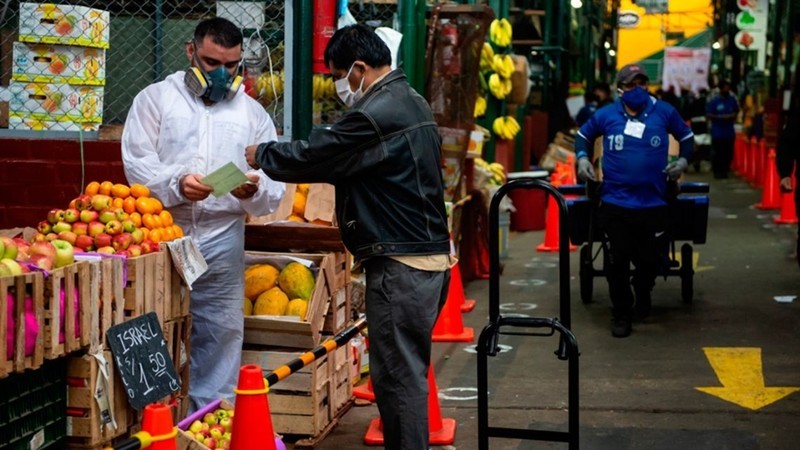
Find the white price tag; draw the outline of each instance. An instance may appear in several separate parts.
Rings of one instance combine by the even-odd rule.
[[[208,266],[204,258],[194,242],[191,238],[186,236],[167,243],[174,264],[179,273],[191,291],[192,282],[197,280],[200,276],[208,270]]]
[[[624,134],[637,138],[641,139],[643,135],[645,128],[645,123],[629,120],[628,119],[624,130]]]

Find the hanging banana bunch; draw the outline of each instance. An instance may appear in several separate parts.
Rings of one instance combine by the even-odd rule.
[[[485,97],[479,96],[476,99],[474,111],[474,117],[479,117],[483,116],[486,112],[487,106],[487,101]]]
[[[502,116],[495,119],[492,127],[495,134],[504,139],[513,140],[521,128],[515,118],[511,116]]]
[[[493,69],[493,59],[495,55],[494,50],[488,42],[484,42],[481,52],[480,63],[480,69],[481,71]]]
[[[492,20],[490,27],[490,40],[499,47],[506,47],[511,44],[512,36],[512,27],[510,23],[506,18]]]
[[[488,85],[490,91],[495,98],[502,100],[512,91],[513,85],[510,78],[503,78],[497,73],[492,73],[489,78]]]
[[[492,62],[492,67],[495,72],[503,78],[510,78],[514,72],[515,68],[513,60],[510,55],[494,55]]]
[[[320,101],[326,99],[335,97],[335,87],[334,82],[331,76],[319,74],[314,74],[312,84],[312,96],[314,100]]]
[[[283,72],[264,73],[261,73],[256,80],[256,88],[260,100],[266,104],[272,103],[283,94],[284,83]]]
[[[498,162],[489,163],[481,158],[475,158],[474,161],[476,168],[487,175],[490,183],[494,185],[501,185],[505,183],[506,179],[506,175],[505,168]]]

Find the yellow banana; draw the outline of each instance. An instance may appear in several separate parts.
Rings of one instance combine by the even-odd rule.
[[[503,119],[502,117],[498,117],[493,121],[493,125],[492,128],[496,135],[497,134],[500,138],[505,138],[507,132],[505,128],[505,124]]]
[[[480,70],[492,70],[492,63],[494,55],[494,52],[490,44],[485,42],[481,51],[480,66]]]
[[[512,58],[508,55],[495,55],[493,59],[493,69],[503,78],[509,78],[513,74],[514,70],[514,64]]]
[[[506,87],[504,82],[497,73],[492,73],[489,78],[488,84],[491,92],[493,96],[500,100],[504,99],[510,91],[506,92]]]
[[[491,22],[490,27],[490,40],[499,47],[507,47],[511,42],[513,33],[511,24],[507,19],[503,18],[504,19],[496,19]]]
[[[475,99],[477,100],[476,101],[474,111],[474,117],[480,117],[484,115],[486,111],[487,106],[487,102],[485,98],[480,96]]]

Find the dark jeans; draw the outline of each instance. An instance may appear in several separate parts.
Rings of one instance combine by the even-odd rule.
[[[428,402],[428,385],[427,378],[431,357],[431,341],[434,324],[447,298],[450,276],[450,272],[429,272],[415,269],[388,257],[374,257],[364,262],[366,277],[366,314],[368,322],[370,353],[370,374],[382,423],[385,448],[389,450],[427,450],[429,437],[427,408]]]
[[[636,209],[624,208],[606,203],[601,205],[598,212],[600,225],[607,238],[610,249],[608,261],[608,267],[604,267],[609,288],[609,293],[613,306],[612,313],[616,320],[631,320],[634,300],[631,284],[637,293],[649,293],[663,261],[665,246],[667,218],[667,207]],[[635,276],[631,282],[631,262],[635,267]]]
[[[734,138],[718,138],[712,137],[712,153],[711,158],[713,174],[715,178],[727,178],[731,163],[733,158]]]

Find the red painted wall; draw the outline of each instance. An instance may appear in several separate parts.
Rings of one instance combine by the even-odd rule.
[[[76,140],[56,140],[0,138],[0,229],[29,226],[35,227],[38,222],[45,219],[48,211],[53,208],[66,208],[69,202],[82,191],[81,180],[81,154],[80,143]],[[83,167],[85,172],[84,185],[93,180],[127,183],[122,167],[120,141],[84,141]]]

